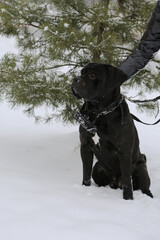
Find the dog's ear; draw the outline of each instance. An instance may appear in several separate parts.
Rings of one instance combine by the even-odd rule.
[[[127,79],[127,75],[121,70],[111,65],[106,65],[107,81],[107,88],[111,90],[117,87],[120,87],[124,81],[125,82]]]

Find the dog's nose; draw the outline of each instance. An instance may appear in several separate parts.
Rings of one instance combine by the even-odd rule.
[[[76,83],[80,82],[81,78],[78,76],[79,77],[75,77],[74,80]]]

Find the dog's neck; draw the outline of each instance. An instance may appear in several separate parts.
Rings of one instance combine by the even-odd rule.
[[[93,99],[92,101],[88,102],[88,103],[90,110],[101,111],[114,102],[117,101],[117,100],[120,96],[120,89],[119,87],[115,89],[110,92],[104,96],[103,96],[100,98]]]
[[[107,95],[107,96],[97,100],[92,101],[94,102],[85,101],[85,102],[81,109],[75,116],[76,120],[80,123],[82,127],[86,129],[88,132],[96,134],[95,133],[97,132],[96,121],[100,116],[105,116],[110,113],[112,112],[120,106],[121,107],[122,121],[123,124],[123,111],[121,105],[122,101],[123,103],[124,98],[120,93],[120,89],[116,89],[111,93]]]

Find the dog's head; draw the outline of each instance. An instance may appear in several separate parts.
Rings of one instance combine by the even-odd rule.
[[[74,80],[72,84],[72,91],[75,97],[80,98],[78,99],[82,98],[87,101],[91,101],[95,99],[102,98],[102,96],[106,96],[108,94],[114,89],[117,87],[121,87],[120,86],[126,79],[127,81],[127,76],[120,70],[117,68],[110,65],[98,63],[88,63],[81,71],[81,75],[74,78]]]

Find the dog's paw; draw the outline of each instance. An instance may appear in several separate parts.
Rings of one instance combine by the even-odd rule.
[[[91,180],[89,179],[85,179],[82,181],[82,185],[86,186],[90,186],[91,184]]]
[[[133,200],[133,193],[132,189],[131,189],[128,187],[123,187],[123,199],[128,200]]]

